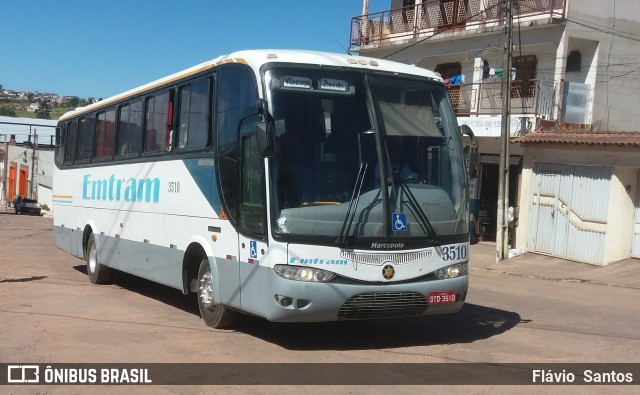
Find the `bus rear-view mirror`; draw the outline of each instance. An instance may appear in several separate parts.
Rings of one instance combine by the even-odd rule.
[[[256,130],[255,130],[258,153],[261,158],[270,157],[274,156],[275,152],[275,145],[273,131],[273,123],[268,121],[264,122],[257,122],[256,125]]]

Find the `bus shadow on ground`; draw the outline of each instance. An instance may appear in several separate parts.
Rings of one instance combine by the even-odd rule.
[[[513,328],[523,321],[518,313],[467,303],[459,313],[446,315],[405,317],[377,320],[343,321],[312,323],[281,323],[269,322],[261,318],[241,314],[235,325],[229,330],[249,335],[291,350],[358,350],[469,343],[499,335]],[[113,285],[169,305],[200,318],[195,294],[185,296],[175,289],[114,270],[112,280]],[[86,265],[78,265],[73,269],[86,274]]]
[[[121,288],[158,301],[182,310],[195,316],[200,317],[199,308],[198,310],[196,295],[192,294],[188,296],[183,295],[181,291],[167,286],[126,273],[116,270],[112,270],[112,275],[110,283]],[[86,265],[77,265],[72,268],[86,275],[87,273]]]
[[[451,344],[469,343],[499,335],[513,328],[522,321],[520,315],[516,313],[472,304],[466,304],[458,314],[427,316],[405,317],[377,320],[327,322],[323,323],[267,323],[259,318],[243,316],[234,327],[235,330],[257,337],[290,350],[325,350],[329,349],[342,350],[376,349]]]

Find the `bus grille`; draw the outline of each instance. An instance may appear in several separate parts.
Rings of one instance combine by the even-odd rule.
[[[347,251],[341,252],[341,257],[354,262],[362,264],[379,266],[390,261],[399,265],[412,263],[430,258],[432,255],[432,249],[427,249],[422,251],[402,253],[366,253]]]
[[[371,292],[353,296],[344,303],[340,309],[338,315],[338,319],[369,319],[393,317],[419,315],[425,312],[428,306],[425,296],[415,292]]]

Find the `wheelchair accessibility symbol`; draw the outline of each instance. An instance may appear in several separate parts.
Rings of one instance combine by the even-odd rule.
[[[256,259],[257,257],[257,245],[256,241],[250,241],[250,257]]]
[[[406,214],[404,213],[392,213],[392,230],[395,231],[406,231],[408,230],[407,225],[407,221]]]

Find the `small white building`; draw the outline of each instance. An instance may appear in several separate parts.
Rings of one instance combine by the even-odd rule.
[[[37,198],[40,203],[52,208],[51,195],[52,183],[55,128],[57,124],[57,120],[44,120],[28,118],[17,118],[0,116],[0,164],[0,202],[11,201],[16,194]]]
[[[514,140],[524,146],[524,159],[519,204],[520,210],[515,247],[561,258],[602,265],[631,257],[640,258],[640,154],[640,133],[609,132],[563,131],[534,131]]]

